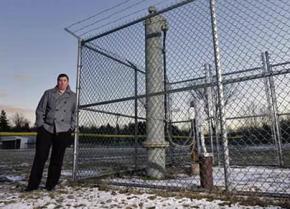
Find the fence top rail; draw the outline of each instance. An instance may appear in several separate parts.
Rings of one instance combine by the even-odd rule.
[[[100,34],[84,40],[83,39],[82,44],[83,44],[87,43],[107,35],[109,34],[123,29],[141,22],[147,19],[163,13],[167,12],[171,10],[182,6],[192,2],[196,0],[184,0],[180,2],[168,7],[157,12],[152,14],[147,15],[143,17],[137,19],[128,23],[115,28],[107,31]]]

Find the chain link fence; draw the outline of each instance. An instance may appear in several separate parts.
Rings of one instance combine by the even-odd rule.
[[[202,189],[219,189],[234,192],[257,193],[289,196],[290,192],[290,87],[289,83],[290,73],[290,2],[286,0],[253,1],[249,0],[238,1],[226,0],[189,0],[179,2],[160,11],[150,6],[149,15],[86,39],[79,42],[79,59],[77,84],[78,106],[78,128],[75,137],[73,176],[75,180],[92,177],[106,177],[106,182],[117,185],[197,190]]]

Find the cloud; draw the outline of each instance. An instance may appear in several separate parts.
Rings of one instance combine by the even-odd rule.
[[[3,110],[7,113],[8,119],[11,119],[17,113],[18,113],[22,114],[25,118],[29,120],[31,126],[35,121],[35,110],[24,108],[19,107],[10,105],[0,105],[0,111]]]
[[[27,113],[33,111],[32,109],[23,108],[10,105],[0,105],[0,109],[3,109],[8,112],[16,112],[14,113],[18,112]]]
[[[28,81],[32,80],[32,76],[27,74],[16,74],[13,76],[15,80],[20,81]]]
[[[1,89],[0,90],[0,98],[7,97],[8,95],[8,94],[5,90]]]

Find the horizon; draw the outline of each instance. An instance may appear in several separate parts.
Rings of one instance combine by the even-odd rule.
[[[116,5],[126,6],[129,10],[120,11],[120,15],[132,14],[131,12],[141,8],[145,8],[154,3],[159,4],[166,1],[154,1],[150,0],[140,2],[136,0],[131,0],[127,1],[121,0],[116,1],[112,0],[101,1],[87,0],[86,3],[66,0],[61,1],[53,0],[49,1],[21,0],[5,0],[0,2],[0,26],[3,32],[0,35],[1,42],[0,47],[0,77],[4,79],[0,83],[0,110],[4,110],[7,114],[9,120],[17,113],[21,114],[30,121],[30,126],[33,126],[35,121],[35,110],[40,99],[45,90],[52,88],[56,85],[56,78],[59,73],[66,73],[70,78],[70,87],[75,92],[76,73],[77,63],[77,39],[69,34],[63,29],[74,23],[90,16],[104,10],[116,7]],[[110,14],[106,20],[111,22]],[[127,6],[130,3],[131,7]]]

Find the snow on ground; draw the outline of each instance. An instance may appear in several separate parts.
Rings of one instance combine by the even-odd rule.
[[[217,200],[213,200],[202,198],[195,199],[186,197],[182,198],[177,196],[161,196],[156,193],[148,193],[134,192],[126,190],[101,189],[93,184],[91,185],[69,185],[64,179],[61,184],[57,187],[55,191],[49,192],[43,189],[41,189],[31,192],[23,192],[20,190],[24,187],[25,183],[23,180],[17,183],[13,182],[0,183],[0,208],[5,209],[21,209],[46,208],[50,209],[55,208],[89,208],[87,209],[96,208],[118,208],[116,209],[125,208],[123,209],[144,208],[151,209],[155,208],[170,209],[174,208],[178,209],[187,208],[202,208],[206,209],[225,208],[243,208],[248,209],[269,208],[282,208],[277,206],[269,206],[265,207],[257,206],[246,206],[239,203],[231,203],[227,201]]]
[[[290,169],[259,167],[249,166],[247,167],[231,167],[229,171],[230,171],[229,176],[230,187],[238,191],[251,192],[260,192],[271,193],[290,194]],[[137,176],[133,178],[132,177],[114,178],[109,180],[110,182],[119,183],[125,183],[129,185],[144,186],[168,186],[184,188],[194,188],[198,185],[200,185],[200,180],[199,175],[194,176],[182,175],[178,175],[175,179],[157,180],[145,180],[138,177]],[[213,169],[214,185],[224,189],[224,172],[223,168],[219,167],[214,167]]]
[[[197,199],[172,197],[162,197],[156,194],[144,193],[143,194],[109,190],[101,190],[96,187],[86,186],[74,186],[64,182],[71,177],[71,170],[63,170],[62,175],[62,180],[63,184],[54,192],[47,192],[41,189],[31,193],[25,193],[21,192],[25,185],[31,164],[33,158],[29,158],[28,163],[23,162],[24,157],[28,153],[24,152],[26,154],[21,153],[20,157],[13,158],[15,154],[1,156],[0,167],[0,208],[6,209],[9,208],[15,209],[36,208],[123,208],[127,209],[132,208],[203,208],[265,208],[259,206],[246,206],[240,203],[236,203],[230,204],[226,201],[205,199],[195,198]],[[290,169],[259,167],[251,167],[232,167],[230,170],[232,186],[241,191],[264,191],[269,192],[290,193]],[[139,185],[137,184],[162,185],[181,187],[193,187],[199,185],[199,176],[190,176],[180,173],[174,179],[170,179],[157,181],[151,180],[144,180],[137,176],[133,178],[124,174],[124,178],[120,179],[113,177],[108,181]],[[214,182],[216,186],[224,187],[223,168],[214,167]],[[45,180],[47,175],[46,170],[42,179]],[[83,169],[82,175],[86,176],[87,172]],[[266,208],[280,208],[271,205]],[[68,165],[66,169],[70,169]],[[100,173],[104,172],[100,169]]]

